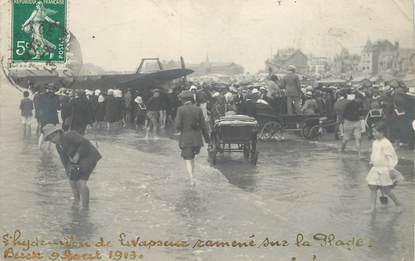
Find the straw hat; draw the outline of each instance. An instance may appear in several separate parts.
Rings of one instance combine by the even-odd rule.
[[[193,90],[197,90],[197,87],[194,85],[192,85],[189,90],[192,91]]]
[[[295,71],[296,69],[297,68],[293,65],[289,65],[288,68],[289,71]]]
[[[54,93],[57,95],[66,95],[65,90],[66,92],[65,88],[61,88],[56,92]]]
[[[232,86],[229,88],[230,92],[237,93],[238,92],[236,88]]]
[[[215,92],[212,96],[213,97],[217,97],[221,94],[219,92]]]
[[[54,133],[59,131],[63,131],[61,127],[59,125],[47,124],[42,128],[44,137],[44,140],[47,141],[50,135]]]
[[[256,88],[254,88],[251,93],[251,94],[255,94],[260,93],[258,89]]]
[[[101,94],[98,96],[98,101],[97,99],[98,103],[103,103],[105,100],[104,96]]]
[[[139,103],[143,103],[142,97],[141,96],[137,96],[134,100],[137,104]]]
[[[122,91],[120,90],[114,90],[114,97],[121,98],[122,96]]]
[[[352,101],[350,100],[355,100],[356,99],[356,95],[354,94],[348,94],[347,96],[347,100]]]

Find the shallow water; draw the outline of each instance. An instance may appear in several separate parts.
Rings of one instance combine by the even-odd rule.
[[[371,260],[375,261],[413,260],[413,187],[413,163],[405,162],[397,167],[407,179],[394,190],[406,210],[401,214],[394,214],[392,202],[385,208],[380,208],[376,216],[361,214],[369,206],[369,193],[365,180],[368,169],[368,160],[358,160],[353,153],[341,155],[325,147],[300,141],[288,141],[281,143],[260,143],[258,148],[260,152],[258,165],[254,166],[244,161],[242,154],[235,153],[219,155],[215,168],[209,165],[205,148],[197,158],[195,175],[198,184],[193,188],[189,188],[184,166],[175,139],[164,138],[156,141],[145,141],[141,135],[131,131],[88,133],[87,137],[97,144],[103,156],[89,182],[91,193],[91,209],[85,213],[71,207],[72,194],[62,167],[55,152],[43,153],[38,149],[36,135],[23,139],[18,109],[19,95],[12,87],[2,86],[0,110],[0,229],[1,235],[20,229],[27,238],[39,237],[50,239],[60,239],[69,234],[74,234],[80,240],[98,240],[100,236],[115,242],[122,231],[132,238],[138,235],[143,239],[198,240],[248,240],[250,236],[259,244],[267,237],[273,240],[289,240],[290,247],[258,248],[197,248],[175,249],[167,248],[139,249],[145,260],[290,260],[294,257],[298,260],[312,260],[314,254],[318,260]],[[319,233],[334,233],[338,239],[348,240],[358,236],[373,245],[348,250],[341,247],[320,247],[319,242],[311,240],[312,234]],[[298,233],[302,233],[314,245],[310,247],[298,247],[293,244]]]

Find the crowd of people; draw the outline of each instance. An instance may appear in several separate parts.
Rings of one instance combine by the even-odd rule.
[[[386,178],[385,188],[380,187],[378,180],[374,181],[373,174],[383,166],[380,158],[389,160],[395,153],[388,141],[398,146],[407,145],[414,149],[414,97],[405,84],[397,81],[385,82],[375,85],[355,85],[351,84],[327,86],[305,86],[297,74],[294,66],[290,66],[286,75],[280,78],[271,74],[267,79],[245,83],[231,82],[206,82],[197,80],[180,82],[175,88],[165,89],[154,86],[142,91],[132,89],[120,90],[115,85],[113,89],[78,90],[66,89],[56,90],[53,84],[42,86],[33,92],[33,102],[29,97],[29,91],[24,92],[20,107],[25,136],[30,135],[33,112],[38,124],[37,132],[40,136],[40,142],[49,141],[55,144],[70,179],[76,203],[82,202],[83,207],[88,208],[89,192],[86,182],[101,156],[97,150],[84,136],[88,126],[97,130],[114,130],[122,128],[131,128],[141,132],[148,138],[158,139],[161,132],[168,129],[180,132],[179,144],[191,184],[193,184],[194,159],[203,145],[203,137],[207,144],[210,140],[209,132],[214,126],[216,120],[227,115],[238,114],[250,116],[259,119],[265,113],[277,116],[282,115],[287,117],[299,115],[323,116],[335,122],[333,130],[335,138],[342,139],[340,151],[344,151],[348,142],[354,138],[360,158],[360,143],[363,132],[367,132],[369,138],[375,139],[372,155],[374,166],[368,176],[368,183],[373,195],[379,188],[395,202],[398,207],[400,203],[387,187],[391,185],[391,178]],[[397,162],[395,158],[388,168],[393,169]],[[375,199],[370,211],[375,208]],[[378,147],[386,147],[381,152]]]
[[[260,113],[268,113],[274,115],[296,115],[300,114],[324,116],[333,121],[337,122],[334,132],[336,139],[343,137],[344,147],[352,131],[354,136],[360,135],[357,130],[367,131],[369,138],[373,138],[372,126],[376,121],[383,120],[387,128],[386,136],[397,145],[408,145],[413,148],[414,134],[412,124],[414,117],[414,96],[409,94],[408,89],[403,82],[393,81],[370,86],[349,84],[328,86],[305,86],[296,73],[294,66],[289,66],[289,73],[280,78],[273,74],[263,81],[240,84],[236,82],[224,83],[193,81],[179,84],[176,88],[166,89],[154,87],[144,92],[130,89],[126,90],[114,89],[77,90],[65,89],[55,90],[53,84],[41,87],[34,93],[32,106],[39,126],[38,131],[47,124],[57,124],[61,122],[64,130],[74,130],[83,135],[88,125],[98,129],[132,128],[144,132],[146,138],[158,138],[160,131],[173,126],[177,110],[180,105],[179,93],[183,90],[188,90],[193,96],[193,103],[201,108],[209,128],[213,127],[215,121],[226,114],[242,114],[257,118]],[[20,106],[31,108],[27,96]],[[31,122],[26,119],[26,125]]]

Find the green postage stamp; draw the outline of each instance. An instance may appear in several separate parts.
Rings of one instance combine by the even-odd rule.
[[[28,62],[54,62],[63,63],[66,59],[66,44],[67,0],[12,0],[12,42],[11,55],[13,63]]]

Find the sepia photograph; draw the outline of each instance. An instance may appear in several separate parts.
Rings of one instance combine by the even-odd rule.
[[[414,261],[415,187],[414,179],[415,103],[415,5],[413,0],[113,0],[0,0],[0,260],[23,261],[145,260],[150,261]]]

